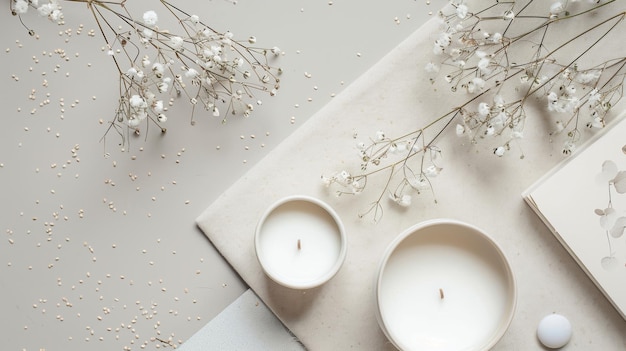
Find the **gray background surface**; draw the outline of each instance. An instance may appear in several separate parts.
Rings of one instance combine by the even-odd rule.
[[[116,135],[109,135],[106,145],[100,141],[117,103],[117,79],[112,63],[101,50],[102,37],[85,35],[95,25],[84,4],[63,3],[67,25],[59,27],[39,17],[31,10],[22,20],[40,35],[33,39],[7,9],[0,12],[2,51],[2,127],[0,133],[0,192],[2,208],[0,223],[4,237],[0,244],[1,333],[5,350],[88,350],[159,349],[166,347],[159,339],[181,344],[245,291],[246,287],[195,225],[193,220],[222,192],[299,125],[414,30],[442,5],[444,1],[400,0],[391,2],[331,1],[238,1],[236,5],[226,1],[176,1],[176,5],[205,19],[219,31],[231,30],[237,37],[257,36],[259,46],[278,46],[286,53],[280,62],[285,71],[279,95],[269,99],[247,120],[231,119],[226,126],[211,116],[196,115],[196,126],[190,126],[190,110],[180,102],[169,112],[168,133],[162,137],[153,128],[146,138],[134,138],[125,152],[118,148]],[[150,8],[163,12],[157,1],[128,2],[138,16]],[[85,27],[79,36],[76,31],[82,23]]]

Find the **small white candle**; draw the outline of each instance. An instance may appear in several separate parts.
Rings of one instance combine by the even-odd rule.
[[[381,327],[390,340],[401,350],[483,350],[491,348],[505,332],[513,315],[516,294],[511,270],[506,260],[494,242],[475,228],[456,221],[447,220],[428,222],[417,226],[404,233],[390,245],[382,264],[377,288],[378,316]]]
[[[316,199],[303,196],[292,196],[281,200],[270,207],[261,219],[257,227],[255,239],[255,246],[258,260],[266,274],[275,281],[287,287],[299,289],[311,288],[322,284],[334,276],[342,264],[346,254],[346,240],[343,226],[337,214],[326,204]]]

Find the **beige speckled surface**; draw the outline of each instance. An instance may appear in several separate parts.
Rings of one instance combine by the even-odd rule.
[[[557,312],[567,316],[573,324],[574,336],[564,350],[622,350],[626,348],[626,324],[519,195],[538,178],[562,160],[560,142],[553,143],[537,119],[529,118],[521,145],[526,158],[520,160],[512,149],[510,157],[498,158],[491,155],[491,148],[485,145],[472,145],[448,132],[438,141],[444,155],[439,164],[444,170],[434,183],[438,204],[427,194],[414,200],[414,205],[405,211],[387,209],[381,222],[377,224],[357,218],[357,212],[373,199],[372,194],[337,198],[320,184],[320,174],[347,168],[346,160],[355,160],[353,132],[368,137],[380,128],[390,135],[396,135],[409,126],[417,126],[429,116],[444,113],[455,102],[448,97],[443,105],[440,89],[448,89],[437,84],[417,83],[425,80],[423,68],[429,57],[417,53],[431,51],[433,21],[417,31],[327,105],[231,187],[197,219],[199,226],[252,289],[311,350],[393,350],[377,325],[374,309],[374,283],[379,261],[388,243],[405,228],[422,220],[440,217],[454,218],[476,225],[492,235],[508,256],[518,284],[518,302],[516,314],[508,331],[494,350],[543,350],[535,336],[535,329],[540,319],[547,314]],[[324,286],[309,291],[296,291],[280,287],[264,276],[254,254],[253,239],[256,222],[264,209],[279,198],[293,194],[303,194],[317,197],[331,204],[343,219],[348,235],[349,247],[346,262],[336,277]],[[532,106],[528,114],[538,113]]]

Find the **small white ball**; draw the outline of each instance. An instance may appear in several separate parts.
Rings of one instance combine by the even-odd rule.
[[[552,314],[544,317],[540,322],[537,329],[537,336],[540,342],[546,347],[554,349],[563,347],[570,341],[572,334],[572,327],[570,321],[564,316],[557,314]]]

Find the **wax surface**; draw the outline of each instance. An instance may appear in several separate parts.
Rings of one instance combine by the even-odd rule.
[[[508,275],[504,259],[489,240],[477,234],[469,235],[455,232],[455,227],[450,227],[448,231],[428,229],[418,235],[412,235],[401,241],[386,263],[380,283],[379,296],[381,315],[387,332],[402,350],[481,350],[496,338],[499,331],[507,326],[512,294],[512,282]]]
[[[305,285],[324,278],[332,272],[340,257],[341,247],[341,238],[340,231],[333,217],[321,207],[306,201],[293,201],[282,204],[272,211],[266,218],[259,230],[258,237],[258,254],[265,270],[271,276],[288,284],[299,285]]]

